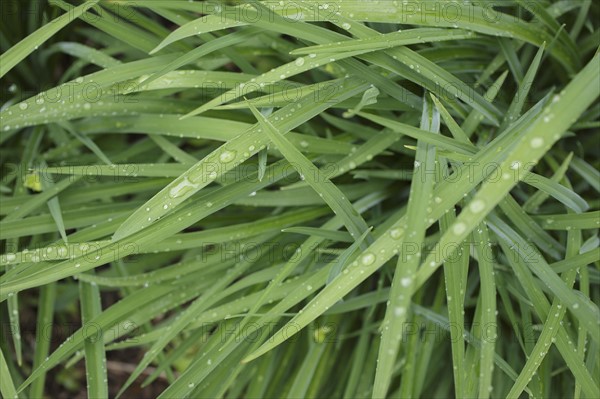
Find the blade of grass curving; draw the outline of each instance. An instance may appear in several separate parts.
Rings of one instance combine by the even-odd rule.
[[[520,369],[549,335],[543,330],[555,325],[556,348],[547,353],[521,394],[544,398],[554,392],[577,397],[597,397],[595,333],[583,319],[598,316],[592,305],[600,275],[594,263],[598,257],[598,201],[589,197],[598,186],[590,156],[599,113],[581,89],[582,98],[570,95],[571,102],[590,108],[580,115],[567,111],[559,115],[570,126],[558,132],[553,128],[557,115],[543,114],[553,99],[555,83],[561,91],[579,70],[578,63],[592,59],[599,36],[594,23],[572,2],[543,3],[544,12],[514,15],[512,5],[487,4],[503,24],[458,19],[457,30],[474,31],[469,40],[390,47],[384,41],[401,30],[429,28],[439,11],[417,2],[411,17],[402,3],[384,2],[375,7],[343,2],[290,4],[163,1],[139,4],[131,0],[118,0],[100,4],[82,16],[76,33],[87,45],[123,62],[87,76],[97,65],[52,49],[33,54],[8,73],[16,79],[1,114],[0,142],[11,147],[24,145],[34,126],[50,125],[39,155],[68,181],[71,174],[82,178],[60,191],[63,223],[75,252],[63,254],[52,212],[46,209],[47,193],[2,196],[0,237],[18,241],[20,249],[0,255],[0,301],[10,301],[18,293],[61,280],[59,313],[65,312],[75,286],[69,277],[107,286],[106,291],[120,291],[123,298],[95,317],[104,331],[119,327],[116,338],[105,336],[104,347],[145,351],[166,337],[171,348],[208,326],[210,345],[200,341],[174,362],[164,362],[160,353],[149,360],[166,366],[168,386],[161,397],[287,396],[298,376],[300,396],[365,397],[372,395],[378,352],[366,350],[360,358],[346,349],[362,339],[363,348],[382,345],[379,333],[392,275],[391,257],[414,255],[412,248],[406,248],[409,188],[404,181],[420,179],[413,173],[403,176],[406,160],[412,160],[420,142],[434,141],[439,165],[449,169],[435,185],[418,224],[431,233],[422,240],[422,254],[449,239],[483,189],[500,198],[468,230],[488,224],[496,233],[490,242],[498,256],[484,272],[479,251],[462,239],[464,265],[451,273],[447,253],[439,259],[445,269],[442,277],[435,262],[421,265],[413,277],[411,311],[426,330],[437,329],[436,316],[473,321],[492,320],[483,297],[484,274],[492,272],[503,303],[497,318],[517,340],[498,340],[493,358],[496,370],[488,372],[490,347],[484,326],[473,327],[461,351],[460,396],[488,396],[484,389],[493,383],[493,396],[507,396],[518,376],[508,364]],[[361,253],[344,253],[348,236],[341,215],[332,216],[331,210],[274,146],[242,100],[207,110],[207,117],[179,118],[223,93],[253,82],[261,73],[297,62],[288,53],[304,46],[349,46],[375,42],[367,52],[339,60],[332,51],[323,64],[290,77],[275,75],[276,84],[254,90],[252,106],[285,109],[291,102],[282,88],[289,83],[301,108],[267,116],[297,150],[354,204],[369,198],[369,212],[357,211],[373,229],[373,242]],[[421,105],[414,93],[439,83],[483,81],[475,88],[500,123],[522,87],[507,81],[495,101],[483,93],[494,83],[483,75],[501,77],[536,60],[537,47],[553,39],[546,53],[552,57],[527,96],[540,102],[520,106],[524,115],[500,128],[464,99],[440,96],[437,107],[454,139],[426,137],[420,129],[407,135],[360,117],[342,118],[344,110],[352,110],[409,126],[418,126]],[[453,390],[452,371],[456,344],[424,338],[418,330],[393,362],[390,396],[443,397]],[[177,204],[154,202],[164,210],[158,219],[116,241],[107,241],[138,209],[142,218],[148,200],[196,163],[220,148],[242,143],[233,150],[249,153],[222,171],[221,159],[207,163],[206,175],[219,174]],[[170,336],[179,314],[221,282],[236,259],[219,260],[228,244],[245,247],[260,233],[273,234],[276,244],[306,243],[306,257],[279,253],[276,259],[264,258],[220,291],[174,336]],[[14,353],[6,359],[15,384],[21,384],[23,369],[31,376],[19,387],[21,395],[32,396],[25,387],[60,363],[71,366],[82,360],[85,340],[74,336],[74,342],[66,342],[29,372],[16,364]],[[329,320],[327,314],[340,315],[335,342],[326,345],[308,380],[298,371],[311,347],[304,340],[291,342],[289,332],[310,338],[307,326]],[[146,85],[140,83],[192,49],[248,29],[261,33],[193,60],[189,70],[171,71]],[[164,22],[181,27],[192,20],[220,33],[203,33],[169,45],[170,56],[150,58],[146,52],[170,34]],[[345,85],[349,80],[363,86],[345,99],[325,106],[311,116],[299,115],[319,101],[311,90]],[[103,165],[86,177],[97,158],[79,141],[57,127],[55,122],[65,120],[96,144],[117,166]],[[44,22],[41,8],[23,27],[9,19],[0,36],[2,51]],[[574,144],[586,162],[573,167],[576,188],[542,177],[554,174]],[[567,140],[538,154],[529,134],[547,117],[543,147],[555,132]],[[262,330],[257,340],[250,343],[237,331],[224,341],[217,337],[231,329],[253,328],[254,323],[285,328],[285,333]],[[530,145],[538,163],[519,170],[529,157],[505,171],[499,168],[521,148]],[[18,103],[39,68],[39,83],[52,87],[54,81],[67,83]],[[565,312],[564,323],[553,324],[551,302],[567,303],[577,298],[580,310]],[[565,239],[577,232],[587,239],[576,254],[565,259]],[[565,20],[586,25],[576,42],[564,41]],[[521,206],[532,195],[554,197],[527,215]],[[260,151],[271,155],[262,180],[258,178],[261,161],[247,159]],[[512,48],[495,63],[496,32]],[[380,92],[375,103],[359,109],[370,84]],[[556,273],[579,273],[578,290],[574,290]],[[90,103],[81,86],[101,87],[99,101]],[[65,104],[45,96],[59,89],[72,92]],[[17,164],[20,152],[2,150],[6,165]],[[261,362],[244,364],[268,345],[272,347]],[[0,190],[18,187],[16,173],[11,173]],[[120,332],[126,322],[150,327],[146,330]],[[73,63],[61,69],[38,67],[61,60]],[[240,21],[240,11],[263,17],[258,21]],[[207,92],[198,87],[221,80],[224,85]],[[347,265],[328,280],[341,255]],[[247,134],[254,134],[261,144],[239,141]],[[280,126],[297,117],[294,133]],[[60,248],[60,258],[53,259],[43,250]],[[502,171],[509,173],[514,184],[502,183]],[[482,270],[468,269],[469,254]],[[90,28],[84,26],[86,17],[99,17]],[[305,225],[293,235],[280,230]],[[79,275],[99,267],[96,277]],[[564,389],[555,384],[559,378],[570,382]],[[452,284],[444,296],[443,277]],[[535,261],[528,264],[529,248],[533,248]],[[366,362],[365,366],[350,368],[353,361]],[[465,215],[452,217],[456,205]],[[435,310],[426,317],[419,306]],[[71,172],[64,167],[72,163],[80,165]],[[213,250],[207,263],[199,257]],[[11,337],[1,342],[5,354]],[[514,22],[500,34],[499,25]],[[55,8],[48,21],[63,12]],[[352,173],[359,163],[365,173]],[[289,23],[290,5],[296,21]],[[342,383],[332,386],[325,382],[334,379]],[[43,167],[28,175],[42,175]],[[82,252],[81,244],[95,247]],[[146,135],[158,135],[158,144]]]
[[[410,306],[413,288],[414,275],[418,266],[427,224],[422,221],[426,218],[426,207],[432,200],[432,192],[434,184],[434,176],[426,172],[435,170],[435,147],[419,140],[417,146],[414,167],[416,177],[412,182],[408,202],[406,223],[403,227],[405,237],[402,243],[403,250],[398,260],[392,283],[389,302],[384,319],[372,398],[385,398],[392,378],[395,361],[401,344],[400,340]],[[425,94],[420,129],[437,134],[440,126],[440,115],[433,106],[430,97]],[[401,235],[401,232],[392,230],[391,234]]]
[[[229,340],[221,347],[210,365],[200,363],[198,368],[191,369],[166,391],[164,395],[182,395],[189,390],[191,381],[198,383],[204,380],[211,370],[218,366],[224,357],[242,341],[239,334],[231,335]],[[270,323],[277,319],[277,315],[293,306],[312,293],[312,288],[325,284],[328,273],[328,267],[321,269],[299,285],[295,285],[291,292],[285,291],[282,301],[273,308],[271,312],[261,317],[256,323]],[[244,319],[240,323],[238,331],[242,331],[249,319],[250,315],[256,313],[259,308],[268,301],[273,292],[277,291],[283,281],[299,263],[309,257],[311,250],[317,246],[323,239],[312,236],[301,245],[298,259],[291,258],[260,296]],[[357,208],[362,210],[370,207],[382,200],[381,196],[371,195],[356,203]],[[321,227],[326,228],[338,228],[343,225],[340,215],[335,217]],[[196,324],[201,323],[204,320],[197,320]]]
[[[117,65],[121,63],[120,61],[112,57],[104,52],[77,42],[60,42],[55,44],[48,50],[48,54],[55,51],[60,51],[88,62],[103,68],[109,68]]]
[[[549,194],[545,192],[540,190],[532,195],[531,197],[526,200],[522,207],[524,211],[529,213],[534,212],[538,209],[549,196]],[[551,180],[557,183],[562,180],[570,165],[573,158],[573,152],[570,152],[560,166],[556,170],[552,177],[551,176]]]
[[[15,398],[15,399],[19,397],[16,390],[11,374],[5,359],[3,350],[0,348],[0,393],[6,398]]]
[[[116,397],[120,397],[127,388],[137,379],[150,363],[176,335],[180,333],[196,316],[204,311],[217,300],[215,294],[224,289],[230,284],[245,273],[257,261],[254,259],[247,259],[242,256],[242,259],[238,262],[230,269],[225,277],[220,279],[214,284],[202,295],[189,305],[170,326],[168,332],[157,339],[141,361],[137,364],[135,369],[121,388]],[[259,242],[265,241],[273,236],[273,232],[262,236]]]
[[[327,279],[326,284],[330,284],[342,271],[343,267],[346,265],[349,258],[361,245],[369,233],[371,229],[368,229],[346,249],[340,255],[337,259],[336,263],[331,269]]]
[[[151,199],[143,206],[134,212],[123,225],[119,227],[113,236],[113,240],[117,241],[144,228],[177,206],[186,199],[213,181],[219,176],[248,159],[260,150],[265,148],[269,141],[262,133],[258,124],[249,128],[247,132],[231,140],[208,155],[162,190]],[[330,106],[330,104],[343,100],[364,90],[364,84],[357,80],[350,79],[345,82],[336,93],[326,96],[323,102],[315,102],[310,99],[303,99],[297,104],[290,104],[271,115],[277,130],[284,134]],[[287,115],[286,119],[280,120]]]
[[[36,349],[34,355],[33,368],[37,369],[47,357],[49,353],[51,340],[48,331],[52,331],[50,327],[53,322],[57,289],[57,285],[53,282],[40,288],[40,296],[38,301],[37,316],[36,345]],[[32,384],[28,394],[32,398],[42,398],[44,393],[46,374],[42,373]]]
[[[466,155],[472,155],[476,148],[474,145],[462,142],[455,139],[437,134],[437,135],[419,128],[376,115],[359,112],[360,116],[386,127],[398,133],[400,133],[429,144],[446,150]]]
[[[371,332],[369,328],[374,315],[375,306],[372,306],[367,312],[364,318],[364,322],[360,332],[359,340],[354,352],[352,359],[352,366],[350,374],[348,378],[348,383],[346,384],[342,398],[345,399],[352,399],[357,397],[357,388],[360,377],[367,363],[366,361],[371,337]]]
[[[20,62],[56,33],[67,25],[81,16],[89,9],[97,4],[100,0],[90,0],[76,7],[73,7],[66,13],[57,18],[50,23],[43,26],[32,34],[27,36],[22,40],[0,56],[0,79]]]
[[[545,41],[549,43],[553,35],[546,30],[507,13],[494,10],[494,18],[489,17],[488,5],[468,5],[466,9],[460,7],[454,18],[447,18],[444,7],[436,7],[425,11],[426,4],[402,4],[384,3],[375,8],[360,2],[350,2],[336,1],[330,3],[331,7],[317,9],[318,4],[313,2],[291,3],[270,3],[257,17],[255,10],[248,4],[223,7],[229,9],[221,14],[209,15],[192,22],[174,32],[161,43],[161,47],[198,33],[224,29],[253,23],[257,25],[267,19],[272,22],[274,16],[293,14],[294,18],[286,19],[289,25],[297,25],[305,21],[335,21],[344,27],[349,26],[350,32],[361,25],[357,21],[371,22],[399,23],[411,25],[456,28],[470,30],[484,34],[518,39],[539,46]],[[561,41],[551,53],[571,72],[577,69],[576,60]],[[231,17],[234,15],[245,15],[243,19]],[[289,24],[290,19],[293,23]]]
[[[600,224],[600,211],[594,211],[580,214],[554,214],[539,216],[534,216],[531,218],[538,222],[543,229],[548,230],[558,230],[581,229],[596,229]]]
[[[166,65],[164,67],[142,81],[141,84],[148,85],[166,74],[183,66],[191,63],[200,58],[219,50],[234,46],[241,43],[256,35],[261,31],[251,28],[247,29],[229,34],[208,42],[180,56]]]
[[[61,122],[58,122],[59,125],[71,134],[78,140],[80,141],[94,153],[100,160],[108,165],[112,165],[113,164],[98,146],[88,137],[83,135],[75,130],[73,126],[69,123],[65,121]]]
[[[558,299],[555,299],[549,311],[547,320],[545,322],[541,333],[531,353],[529,353],[528,359],[517,379],[507,395],[507,397],[518,397],[527,384],[529,383],[538,369],[541,365],[543,360],[548,353],[551,345],[556,339],[556,334],[565,315],[566,309]],[[581,232],[573,230],[568,233],[566,259],[578,254],[581,243]],[[575,281],[577,274],[577,270],[570,270],[562,277],[568,287],[572,287]]]
[[[302,180],[304,180],[317,192],[336,214],[341,216],[347,229],[351,236],[357,240],[365,233],[367,233],[366,243],[369,244],[374,240],[368,235],[369,229],[365,221],[343,194],[331,181],[324,176],[317,167],[313,164],[294,146],[288,141],[278,129],[253,106],[249,104],[250,109],[259,123],[264,129],[268,137],[293,167],[297,170],[300,175]]]
[[[149,227],[147,231],[139,232],[129,240],[122,242],[111,242],[87,252],[87,256],[76,257],[59,263],[42,262],[28,265],[32,268],[21,267],[17,275],[8,273],[0,277],[2,288],[0,295],[3,300],[12,292],[17,292],[23,289],[54,281],[86,271],[114,260],[114,250],[123,256],[134,254],[142,248],[154,246],[157,240],[168,235],[174,234],[190,226],[207,216],[212,214],[229,205],[239,198],[244,197],[281,179],[289,173],[289,165],[285,162],[278,162],[269,167],[265,178],[261,183],[254,179],[257,174],[250,174],[248,179],[244,179],[205,194],[195,201],[187,201],[187,206],[180,209]],[[121,220],[106,222],[110,228],[103,234],[109,234]],[[279,225],[277,231],[284,227]]]
[[[131,178],[138,177],[176,177],[180,175],[189,168],[189,164],[169,163],[160,163],[146,164],[133,163],[129,164],[120,164],[102,165],[98,164],[82,165],[56,166],[51,166],[43,169],[33,168],[34,171],[44,172],[49,174],[53,174],[77,176],[99,176]]]
[[[84,344],[87,386],[88,397],[93,398],[108,398],[107,372],[106,365],[106,357],[103,339],[98,334],[87,337]],[[100,291],[95,283],[79,282],[80,294],[82,324],[84,327],[102,313],[102,308],[100,295]]]
[[[508,39],[504,38],[498,38],[498,42],[500,46],[500,48],[506,59],[512,74],[517,84],[521,84],[524,78],[523,69],[517,53],[512,41]]]
[[[3,124],[2,134],[5,134],[5,129],[15,126],[23,127],[68,119],[70,114],[86,116],[92,116],[94,112],[89,101],[89,95],[86,91],[92,83],[94,88],[102,93],[110,93],[111,103],[115,103],[114,99],[115,93],[111,90],[115,90],[120,93],[129,86],[124,82],[154,72],[162,67],[164,63],[173,60],[176,56],[172,55],[160,56],[126,63],[84,76],[42,92],[35,96],[0,111],[0,117]],[[73,95],[69,97],[70,105],[66,106],[59,102],[53,102],[49,100],[63,98],[68,93]],[[118,106],[122,109],[123,105],[122,101],[117,101]],[[94,105],[100,107],[102,102],[98,101]],[[91,106],[89,111],[85,105]],[[118,100],[124,100],[120,96]],[[136,105],[130,102],[130,106]],[[163,102],[163,112],[165,107]]]
[[[459,125],[450,114],[440,101],[432,93],[431,97],[434,102],[436,107],[441,115],[446,125],[450,131],[455,140],[468,144],[472,144],[469,138]]]
[[[104,2],[99,2],[94,8],[95,13],[89,13],[84,14],[85,20],[91,26],[117,39],[119,42],[127,44],[129,51],[133,50],[137,53],[141,52],[146,53],[152,49],[157,43],[159,39],[154,33],[149,32],[144,28],[141,27],[136,23],[145,19],[142,14],[130,10],[126,11],[127,16],[126,18],[122,10],[116,10],[116,12],[111,12],[109,3]],[[53,0],[53,2],[64,10],[69,10],[72,6],[62,0]]]
[[[470,137],[475,131],[482,122],[485,115],[478,110],[477,109],[473,109],[464,121],[461,127],[464,132]],[[485,94],[485,98],[489,101],[493,101],[498,94],[499,94],[509,72],[505,70],[489,87]]]
[[[412,81],[432,92],[437,92],[442,87],[469,87],[458,78],[421,55],[407,47],[397,47],[389,50],[390,55],[384,57],[367,54],[361,58],[379,65]],[[459,99],[484,115],[494,124],[498,124],[499,110],[485,98],[477,92],[473,90],[458,90],[453,94]],[[359,23],[352,32],[358,37],[365,37],[380,36],[378,32]],[[340,16],[339,21],[345,20]]]
[[[405,212],[401,213],[390,219],[390,225],[369,248],[367,252],[351,263],[347,273],[340,274],[330,286],[326,287],[295,317],[291,321],[298,329],[303,327],[320,315],[387,262],[390,258],[398,253],[406,222]],[[433,223],[443,215],[445,211],[462,199],[465,193],[470,192],[487,174],[476,167],[474,176],[467,174],[465,169],[456,172],[459,177],[455,180],[444,179],[434,191],[434,202],[428,215],[427,223]],[[506,146],[517,137],[522,134],[525,127],[538,115],[546,100],[544,99],[522,117],[520,121],[505,131],[493,142],[473,159],[475,165],[487,165],[498,157],[502,157],[511,148]],[[248,362],[262,355],[286,340],[290,337],[289,332],[283,334],[281,329],[270,340],[248,356],[243,361]],[[420,287],[435,270],[436,263],[432,263],[434,267],[421,268],[417,274],[415,287]]]
[[[449,243],[462,241],[473,229],[511,189],[525,174],[532,166],[560,137],[576,119],[600,94],[600,75],[596,74],[597,64],[600,60],[600,55],[596,55],[565,89],[561,94],[546,107],[542,115],[536,119],[520,140],[518,145],[514,147],[498,167],[502,174],[502,180],[495,182],[485,182],[475,196],[458,217],[450,232],[443,235],[440,241],[441,248]],[[573,293],[565,289],[564,285],[558,276],[554,273],[544,273],[539,275],[545,282],[556,287],[560,298],[571,307],[577,301]],[[421,268],[429,276],[441,261],[430,254],[422,264],[435,266]],[[598,311],[589,309],[590,314],[583,316],[582,307],[578,310],[572,309],[579,318],[587,318],[587,328],[593,324],[592,315]],[[528,165],[524,165],[525,160],[529,161]],[[600,334],[593,339],[598,340]],[[419,279],[426,276],[422,274]]]
[[[287,399],[292,399],[306,397],[309,386],[317,370],[317,367],[323,356],[328,345],[327,343],[317,341],[318,329],[315,333],[315,342],[311,342],[310,347],[301,365],[298,369],[297,373],[287,394]]]
[[[349,234],[345,232],[335,231],[321,228],[305,227],[292,227],[290,228],[282,229],[282,232],[291,233],[301,234],[311,236],[316,236],[328,239],[333,241],[340,242],[344,242],[353,243],[355,242]]]
[[[58,230],[64,242],[67,243],[68,241],[63,218],[60,203],[57,195],[56,196],[48,200],[47,205]],[[46,173],[43,179],[41,179],[42,185],[42,189],[45,190],[51,189],[54,185],[54,181],[51,175]],[[44,161],[40,162],[40,167],[43,169],[47,169],[47,165]]]
[[[450,329],[452,352],[453,368],[455,392],[457,398],[464,397],[464,384],[466,380],[464,362],[465,345],[463,329],[465,324],[464,317],[464,308],[466,285],[469,260],[469,251],[468,244],[463,242],[458,249],[453,257],[445,261],[443,266],[447,300],[448,305],[447,309],[449,322],[458,328]],[[440,219],[440,231],[445,233],[456,218],[454,209],[452,209]]]
[[[194,331],[186,338],[173,350],[169,354],[156,368],[152,374],[145,380],[142,386],[147,386],[158,378],[164,371],[170,367],[176,367],[175,363],[182,357],[185,356],[185,353],[194,347],[200,340],[206,340],[206,332],[201,329]]]
[[[478,256],[478,261],[480,280],[480,294],[482,311],[481,318],[481,324],[483,327],[483,335],[481,338],[481,348],[479,364],[479,390],[478,398],[489,398],[493,390],[492,384],[492,380],[494,365],[495,345],[497,341],[498,333],[496,314],[496,291],[492,257],[489,250],[491,243],[486,224],[482,223],[473,232],[473,236],[475,243]]]
[[[572,163],[573,170],[577,172],[581,177],[585,179],[592,188],[598,192],[600,192],[600,171],[599,171],[591,165],[582,159],[578,157],[574,157]]]
[[[564,250],[564,246],[549,234],[532,218],[520,207],[518,202],[508,194],[499,204],[501,210],[517,228],[543,251],[555,259],[560,259]]]
[[[174,289],[173,287],[160,286],[156,285],[152,290],[140,290],[129,296],[98,315],[91,321],[102,331],[107,331],[112,327],[116,326],[124,329],[125,332],[133,327],[125,318],[145,305],[149,304],[158,299],[157,295],[167,297],[170,291]],[[31,374],[18,389],[22,391],[36,379],[47,372],[50,368],[54,367],[66,359],[77,350],[83,348],[86,335],[83,329],[79,329],[66,340],[63,345],[58,348],[36,369]],[[119,325],[120,320],[126,320],[126,325]]]
[[[242,83],[236,87],[207,102],[199,107],[184,115],[182,119],[188,118],[203,113],[227,102],[259,90],[264,87],[270,86],[306,71],[320,67],[322,65],[352,57],[361,53],[361,51],[354,51],[340,54],[334,58],[327,54],[304,58],[300,57],[293,61],[272,69],[245,83]]]
[[[436,356],[434,351],[437,340],[431,335],[426,337],[425,337],[417,354],[417,361],[415,367],[415,378],[414,387],[412,395],[415,397],[421,397],[424,395],[425,383],[427,372],[435,361]],[[440,312],[443,307],[445,295],[442,283],[439,283],[431,307],[434,312]],[[430,328],[434,327],[433,323],[429,323],[426,328]],[[418,320],[422,323],[424,321]]]
[[[520,116],[522,109],[526,101],[530,91],[533,86],[533,82],[537,73],[542,57],[543,53],[545,49],[545,45],[542,45],[539,49],[531,63],[523,79],[518,82],[519,87],[510,105],[500,126],[500,130],[502,130]]]
[[[159,135],[150,135],[151,140],[155,142],[165,153],[170,155],[175,161],[188,165],[194,164],[198,162],[197,158],[180,149],[178,146],[171,142],[166,138]],[[181,174],[182,172],[178,173]]]
[[[19,301],[18,295],[14,295],[8,298],[7,303],[9,314],[9,320],[11,324],[11,334],[18,364],[22,365],[22,354],[21,331]],[[37,155],[38,155],[40,143],[45,132],[40,128],[35,128],[31,133],[27,141],[22,154],[20,168],[23,170],[27,170],[32,166]],[[20,173],[16,177],[14,191],[14,195],[26,195],[25,180],[27,178]],[[19,237],[13,237],[6,240],[6,251],[16,251],[19,249]],[[19,221],[25,214],[17,214],[17,216],[12,216],[8,215],[4,219]],[[10,272],[12,266],[6,267],[6,272]]]
[[[431,42],[477,38],[473,32],[460,29],[417,28],[384,34],[378,36],[349,40],[339,43],[330,43],[296,49],[290,53],[294,55],[301,54],[336,54],[358,50],[375,51],[396,47]]]
[[[541,320],[549,320],[551,306],[540,288],[535,282],[529,267],[546,262],[534,250],[526,253],[519,246],[518,242],[524,243],[525,241],[519,234],[498,220],[493,220],[493,224],[489,225],[500,240],[500,244],[505,253],[512,254],[507,257],[519,281],[523,286]],[[600,389],[578,355],[571,338],[562,325],[558,322],[558,330],[555,343],[560,353],[578,382],[587,395],[593,397],[598,396]],[[559,300],[558,294],[555,299]],[[531,255],[535,256],[531,260]]]
[[[523,181],[532,186],[556,199],[572,210],[579,214],[584,212],[590,208],[589,204],[579,195],[566,187],[561,185],[554,181],[543,176],[539,175],[526,174],[523,178]]]
[[[351,147],[348,155],[338,161],[332,163],[328,163],[326,168],[323,168],[323,173],[326,178],[331,179],[343,175],[346,171],[354,169],[361,165],[370,161],[376,156],[394,145],[400,139],[400,135],[392,134],[389,130],[385,130],[379,133],[375,133],[363,144],[357,148],[354,146]],[[282,191],[286,191],[290,189],[306,186],[307,182],[301,181],[282,187]],[[404,176],[408,178],[412,175],[412,170],[409,170]],[[302,142],[299,146],[302,147]]]
[[[416,304],[412,305],[415,313],[423,316],[430,321],[447,331],[451,330],[452,326],[448,320],[439,314],[432,311],[432,310]],[[495,362],[496,366],[500,369],[513,381],[517,378],[517,374],[505,360],[497,354],[494,354]],[[481,342],[474,337],[469,331],[465,331],[463,335],[464,341],[472,347],[478,348],[481,346]],[[532,393],[527,387],[526,392],[530,394]]]
[[[581,57],[579,50],[575,43],[564,29],[565,25],[561,25],[553,15],[549,11],[546,7],[534,5],[523,0],[516,0],[516,3],[536,16],[542,24],[549,28],[551,35],[555,37],[556,41],[555,45],[561,48],[571,60],[571,64],[575,66],[576,70],[581,67],[580,61]]]

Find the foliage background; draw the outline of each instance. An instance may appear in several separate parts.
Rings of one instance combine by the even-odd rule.
[[[591,1],[247,1],[6,1],[2,1],[0,144],[1,164],[0,390],[3,397],[291,397],[556,397],[599,398],[599,345],[598,133],[600,109],[599,5]]]

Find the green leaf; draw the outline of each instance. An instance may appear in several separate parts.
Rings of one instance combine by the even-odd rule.
[[[88,335],[84,342],[88,397],[99,398],[108,398],[108,386],[107,379],[106,358],[103,339],[100,331],[96,331],[95,334]],[[80,282],[81,313],[83,326],[87,332],[87,325],[97,316],[102,313],[100,291],[95,283]]]
[[[0,79],[25,58],[51,37],[70,23],[81,16],[89,9],[97,4],[100,0],[90,0],[76,7],[72,7],[68,12],[55,19],[49,24],[43,26],[36,31],[26,37],[0,56]]]
[[[432,195],[434,183],[434,173],[429,173],[435,171],[436,153],[435,147],[422,141],[418,141],[414,165],[414,171],[419,177],[412,181],[408,202],[406,224],[399,230],[392,230],[390,234],[392,238],[405,235],[402,244],[402,251],[399,256],[390,292],[390,298],[387,306],[384,320],[372,398],[381,398],[386,397],[392,378],[394,366],[401,342],[402,331],[405,326],[412,298],[414,278],[421,256],[427,224],[422,222],[426,217],[427,207],[432,201]],[[440,126],[440,115],[433,106],[430,97],[426,94],[424,100],[420,128],[433,134],[438,134]],[[363,263],[365,259],[363,254]]]
[[[321,174],[320,170],[311,163],[307,158],[302,155],[300,151],[289,142],[278,129],[253,106],[249,104],[251,110],[257,120],[264,129],[269,139],[278,149],[293,167],[297,170],[300,175],[301,180],[305,180],[323,199],[335,213],[341,216],[348,231],[352,237],[357,241],[364,233],[370,231],[365,221],[343,194],[331,181]],[[367,237],[367,242],[371,241]]]
[[[243,162],[262,149],[266,148],[268,141],[261,133],[260,125],[254,125],[245,133],[231,140],[208,155],[162,190],[129,217],[113,236],[113,241],[118,241],[144,228],[178,206],[182,202],[224,173]],[[304,100],[299,103],[300,108],[295,104],[291,104],[274,113],[269,119],[280,119],[274,125],[280,132],[287,132],[320,112],[328,107],[329,102],[340,101],[362,91],[364,85],[355,80],[346,81],[342,90],[323,102],[316,103],[312,101]],[[288,114],[292,116],[281,121],[281,116]]]

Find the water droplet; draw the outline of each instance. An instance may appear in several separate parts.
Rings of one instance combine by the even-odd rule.
[[[485,206],[485,202],[482,200],[477,199],[473,201],[472,201],[469,206],[470,210],[474,213],[478,213],[484,210]]]
[[[467,228],[466,224],[461,222],[458,223],[453,226],[453,232],[458,235],[459,235],[465,232]]]
[[[396,228],[392,230],[391,229],[390,235],[393,239],[397,239],[396,240],[401,238],[404,232],[405,231],[401,228]]]
[[[412,282],[412,278],[410,277],[406,277],[401,279],[401,285],[404,287],[408,287]]]
[[[346,30],[348,30],[352,27],[351,26],[349,23],[345,22],[342,24],[342,28]]]
[[[183,196],[197,187],[197,185],[193,184],[186,178],[184,178],[179,184],[172,188],[169,192],[169,196],[172,198],[177,198]],[[149,207],[145,210],[149,211]]]
[[[403,315],[407,312],[406,311],[404,307],[396,307],[394,310],[394,315],[398,317]]]
[[[233,161],[235,159],[236,153],[235,151],[231,151],[227,150],[225,151],[224,151],[220,154],[219,159],[221,162],[226,163]]]
[[[531,138],[530,145],[531,147],[535,149],[535,148],[539,148],[543,146],[545,140],[539,137],[537,137],[532,139]]]
[[[26,110],[28,108],[28,104],[26,103],[21,103],[20,102],[19,107],[22,110]]]
[[[376,258],[374,254],[370,253],[366,253],[362,255],[361,259],[361,263],[366,266],[369,265],[373,264]]]
[[[300,57],[295,60],[295,65],[300,66],[304,65],[305,61],[303,57]]]

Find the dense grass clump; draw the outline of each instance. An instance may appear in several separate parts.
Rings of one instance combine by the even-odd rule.
[[[199,398],[599,398],[600,288],[598,132],[600,125],[600,3],[589,0],[234,1],[134,0],[2,1],[0,73],[2,93],[0,131],[2,179],[0,183],[0,392],[4,398],[122,397]]]

